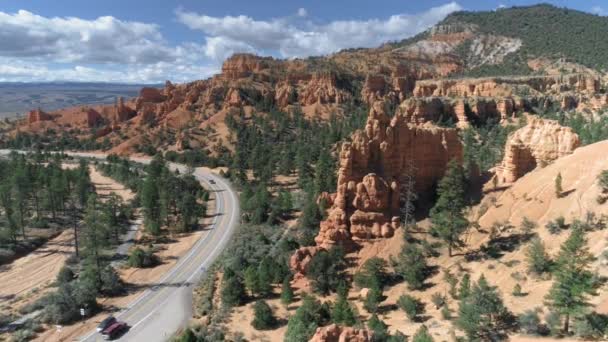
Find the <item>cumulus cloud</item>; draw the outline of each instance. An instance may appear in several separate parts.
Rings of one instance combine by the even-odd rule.
[[[308,14],[307,10],[304,8],[299,8],[297,12],[297,15],[300,17],[306,17]]]
[[[110,16],[103,16],[91,21],[73,17],[63,18],[57,17],[49,18],[34,14],[23,9],[13,14],[0,12],[0,52],[1,56],[20,57],[39,57],[50,58],[63,62],[73,62],[143,64],[174,60],[178,57],[175,50],[169,47],[159,31],[157,25],[137,22],[122,21]]]
[[[180,9],[176,11],[178,21],[192,29],[202,31],[206,36],[206,46],[210,57],[219,59],[228,54],[226,50],[248,52],[255,51],[270,54],[278,53],[282,57],[300,57],[329,54],[345,48],[356,47],[370,47],[377,46],[382,42],[402,39],[421,32],[444,18],[450,13],[463,9],[457,2],[451,2],[444,5],[431,8],[423,13],[394,15],[384,19],[354,20],[345,20],[335,21],[324,24],[316,24],[310,21],[302,25],[291,21],[287,18],[280,18],[268,20],[256,20],[245,15],[235,16],[216,17],[185,11]],[[298,14],[308,14],[304,11],[298,11]],[[223,52],[222,46],[226,47]]]
[[[13,13],[0,12],[0,81],[97,81],[120,82],[158,82],[169,78],[175,81],[185,81],[204,78],[219,70],[218,66],[204,59],[208,49],[204,45],[192,43],[172,45],[164,39],[158,26],[153,24],[120,20],[110,16],[105,16],[92,20],[87,20],[71,17],[45,17],[23,10]]]

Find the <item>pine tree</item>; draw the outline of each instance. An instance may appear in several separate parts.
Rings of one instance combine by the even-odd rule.
[[[429,332],[427,327],[423,324],[416,332],[414,336],[413,337],[412,342],[434,342],[434,340]]]
[[[554,282],[546,298],[550,307],[557,313],[563,316],[564,320],[564,324],[563,329],[565,333],[569,333],[569,326],[571,318],[576,317],[584,313],[589,305],[587,296],[596,295],[593,282],[594,275],[589,269],[592,263],[595,259],[589,251],[583,229],[578,228],[574,228],[569,237],[562,245],[555,262]]]
[[[346,286],[342,283],[338,289],[338,298],[335,305],[332,309],[331,318],[334,323],[349,326],[353,326],[356,322],[355,314],[353,309],[349,303],[347,298],[348,290]]]
[[[397,259],[397,263],[395,269],[404,279],[407,282],[410,289],[421,289],[424,285],[427,274],[426,274],[428,266],[423,252],[418,246],[412,243],[404,242],[403,246]]]
[[[551,264],[551,260],[545,250],[545,247],[542,241],[539,237],[535,237],[530,243],[526,251],[526,257],[529,270],[535,274],[540,275],[546,272],[550,271]]]
[[[253,310],[254,308],[254,318],[252,322],[252,326],[257,330],[265,330],[273,328],[276,324],[276,319],[273,314],[272,310],[268,304],[263,300],[258,300],[254,305]]]
[[[98,290],[101,290],[102,281],[101,276],[103,265],[102,249],[108,245],[108,234],[107,227],[103,225],[101,214],[98,209],[98,203],[96,195],[94,194],[88,196],[88,201],[85,213],[84,222],[84,228],[82,232],[82,244],[84,248],[83,254],[87,260],[86,262],[92,269],[92,271],[97,277]]]
[[[241,305],[244,301],[246,297],[245,292],[245,288],[243,284],[236,274],[231,270],[227,269],[224,274],[223,278],[221,294],[222,303],[228,306],[228,307]]]
[[[458,293],[458,298],[462,299],[467,298],[470,294],[471,288],[470,281],[470,277],[469,273],[465,273],[462,278],[460,282],[460,285]]]
[[[464,213],[466,204],[465,195],[465,178],[463,168],[458,164],[456,160],[452,160],[449,164],[445,175],[439,183],[438,190],[438,199],[431,211],[432,232],[437,235],[448,244],[448,250],[449,256],[452,256],[452,250],[463,246],[463,242],[460,237],[469,225]]]
[[[420,305],[419,301],[415,298],[409,295],[401,295],[398,299],[397,304],[401,310],[403,310],[411,321],[415,321],[417,317],[420,313]]]
[[[290,283],[290,279],[289,277],[285,277],[285,278],[282,285],[281,298],[281,302],[286,306],[287,306],[293,302],[295,296],[292,288]]]
[[[414,203],[417,199],[417,195],[415,191],[415,175],[416,169],[411,158],[407,163],[407,167],[403,177],[402,184],[402,188],[400,192],[400,200],[401,204],[400,213],[400,217],[403,227],[407,228],[411,225],[415,223],[415,208]]]
[[[364,309],[370,313],[377,313],[379,305],[383,300],[383,295],[382,290],[379,284],[372,284],[374,285],[370,288],[364,301]]]
[[[469,340],[491,340],[505,328],[508,312],[496,287],[490,286],[483,275],[479,279],[477,283],[473,285],[469,296],[465,298],[461,298],[459,308],[459,316],[456,324],[466,333]]]
[[[383,321],[378,318],[377,314],[374,313],[371,317],[367,322],[368,328],[374,332],[374,341],[385,341],[389,336],[388,331],[388,327]]]

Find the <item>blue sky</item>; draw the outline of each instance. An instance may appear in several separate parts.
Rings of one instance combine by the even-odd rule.
[[[177,82],[206,78],[219,70],[222,60],[235,52],[250,52],[284,58],[302,57],[328,54],[349,47],[374,47],[385,41],[403,39],[426,29],[456,10],[494,10],[499,7],[535,4],[535,1],[487,1],[477,0],[445,1],[378,0],[370,1],[279,1],[183,0],[108,0],[98,1],[76,0],[0,0],[0,81],[94,81],[138,83],[145,82],[160,82],[168,79]],[[573,8],[602,15],[608,15],[608,1],[547,1],[558,6]]]

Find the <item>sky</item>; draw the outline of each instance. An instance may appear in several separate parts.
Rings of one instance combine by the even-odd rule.
[[[344,48],[377,46],[384,42],[404,39],[427,29],[455,10],[494,10],[498,8],[534,4],[538,1],[462,0],[455,1],[419,0],[311,0],[307,1],[227,0],[107,0],[100,1],[80,0],[0,0],[0,82],[37,82],[62,81],[137,83],[184,82],[206,78],[218,72],[224,59],[236,52],[248,52],[280,58],[292,58],[331,54]],[[567,7],[601,15],[608,15],[608,0],[595,0],[585,1],[563,0],[559,1],[545,1],[561,7]]]

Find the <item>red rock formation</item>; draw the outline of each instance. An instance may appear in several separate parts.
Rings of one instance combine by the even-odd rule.
[[[560,126],[558,122],[553,120],[547,120],[533,117],[529,117],[529,121],[527,125],[512,133],[508,138],[502,163],[497,169],[497,176],[500,182],[505,183],[511,183],[537,167],[551,163],[552,161],[565,155],[571,154],[580,144],[579,137],[571,128]]]
[[[319,104],[339,104],[347,102],[352,97],[347,91],[340,89],[337,85],[337,76],[333,73],[315,73],[312,78],[300,91],[298,95],[299,103],[304,106],[318,103]]]
[[[569,75],[533,76],[527,77],[497,77],[489,78],[453,79],[427,80],[417,82],[413,94],[418,97],[438,96],[461,97],[481,96],[488,97],[497,97],[510,96],[518,91],[518,87],[525,86],[534,91],[542,93],[550,93],[557,94],[569,91],[585,92],[591,94],[596,94],[599,90],[599,81],[596,76],[588,74],[571,74]]]
[[[272,60],[272,58],[264,58],[249,54],[235,54],[224,62],[222,66],[222,75],[225,79],[232,80],[248,77],[254,73],[258,73],[267,68],[268,67],[267,62]]]
[[[422,196],[427,195],[435,182],[443,176],[448,162],[454,158],[460,159],[462,155],[462,147],[456,130],[435,127],[429,124],[425,125],[410,124],[408,116],[399,113],[391,119],[386,115],[383,102],[375,102],[370,111],[365,130],[356,132],[352,138],[352,143],[344,143],[340,154],[337,193],[328,199],[332,199],[327,219],[321,223],[319,235],[314,239],[321,248],[329,248],[337,243],[348,247],[358,240],[390,237],[399,226],[398,220],[400,181],[408,161],[413,161],[416,167],[416,178],[417,190]],[[292,261],[292,267],[300,272],[306,269],[298,262],[311,252],[307,249],[296,254]]]
[[[118,97],[114,106],[112,116],[112,120],[116,123],[121,123],[129,120],[135,116],[136,112],[132,109],[125,105],[123,97]]]
[[[307,267],[310,262],[314,256],[319,250],[318,248],[314,247],[302,247],[293,254],[290,259],[290,265],[291,269],[298,273],[302,273],[300,274],[306,273]]]
[[[28,114],[27,120],[28,124],[31,124],[42,121],[47,121],[52,120],[52,116],[49,114],[43,111],[39,108],[36,109],[31,111]]]
[[[318,328],[313,336],[308,342],[372,342],[374,339],[374,334],[371,330],[365,329],[359,329],[351,327],[344,327],[334,324],[327,326]]]

